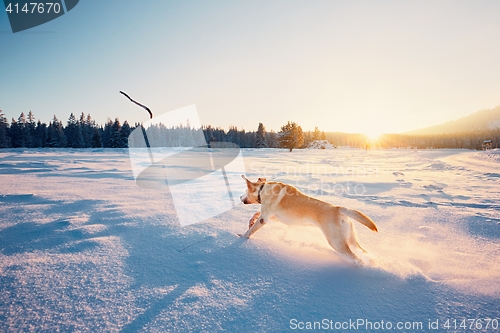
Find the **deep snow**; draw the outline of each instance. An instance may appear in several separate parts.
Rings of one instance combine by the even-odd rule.
[[[360,210],[372,218],[380,229],[376,234],[356,222],[360,244],[368,250],[375,264],[360,268],[342,258],[330,248],[319,230],[307,227],[293,227],[271,222],[247,241],[235,235],[246,230],[248,220],[259,207],[242,205],[202,223],[179,227],[167,186],[157,189],[146,189],[136,186],[126,150],[0,150],[0,331],[115,331],[182,332],[227,330],[231,332],[290,331],[294,326],[290,323],[330,320],[338,322],[361,319],[379,323],[422,322],[424,332],[430,323],[439,320],[440,332],[447,320],[500,318],[500,193],[500,151],[476,152],[453,150],[301,150],[251,149],[243,150],[247,176],[252,179],[263,177],[292,184],[309,194],[331,203]],[[486,328],[473,331],[500,331]]]

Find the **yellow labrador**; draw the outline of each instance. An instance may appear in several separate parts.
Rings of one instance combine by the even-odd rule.
[[[249,228],[245,234],[239,234],[240,237],[248,238],[268,222],[270,218],[274,218],[286,224],[293,225],[313,225],[319,227],[334,250],[353,259],[358,263],[362,265],[362,260],[351,250],[356,248],[362,251],[366,252],[358,243],[353,223],[349,219],[349,217],[363,224],[373,231],[378,232],[377,227],[373,221],[361,212],[338,206],[334,206],[329,203],[310,197],[301,192],[295,187],[278,182],[266,182],[266,178],[260,178],[254,183],[242,175],[247,184],[247,192],[239,198],[245,204],[261,204],[261,211],[255,214],[249,222]]]

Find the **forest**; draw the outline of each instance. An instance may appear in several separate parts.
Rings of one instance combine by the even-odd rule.
[[[320,131],[317,126],[314,131],[303,131],[300,125],[290,122],[282,126],[280,132],[267,131],[263,123],[259,123],[256,130],[248,131],[232,126],[227,130],[209,125],[197,129],[190,126],[188,122],[172,127],[167,127],[161,124],[142,129],[148,138],[155,138],[154,143],[165,147],[186,146],[198,146],[213,142],[228,142],[236,144],[242,148],[286,148],[290,150],[294,149],[307,148],[313,141],[324,140],[329,142],[335,147],[348,147],[365,149],[388,148],[413,149],[434,149],[447,148],[470,149],[484,149],[484,140],[491,140],[491,148],[500,148],[500,128],[456,133],[426,135],[422,134],[384,134],[376,140],[369,140],[367,136],[359,134]],[[113,122],[110,118],[104,125],[97,124],[90,114],[82,114],[77,118],[72,112],[65,124],[55,116],[48,124],[36,119],[31,111],[26,115],[22,112],[17,120],[13,118],[10,123],[0,109],[0,148],[127,148],[129,135],[135,129],[143,125],[138,123],[131,125],[125,120],[122,124],[117,117]],[[203,138],[197,141],[193,138]]]

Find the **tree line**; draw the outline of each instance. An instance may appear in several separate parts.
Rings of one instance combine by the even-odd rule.
[[[117,118],[114,122],[110,120],[103,126],[99,126],[91,116],[82,113],[78,119],[72,112],[70,115],[65,126],[56,116],[47,124],[35,119],[34,115],[31,111],[26,115],[22,112],[17,120],[13,118],[10,124],[0,109],[0,148],[43,148],[47,147],[56,148],[99,148],[103,147],[116,148],[126,147],[128,138],[133,128],[125,121],[122,125]]]
[[[484,141],[491,141],[490,148],[500,148],[500,128],[495,129],[479,130],[457,133],[453,133],[433,135],[416,135],[394,134],[383,134],[377,141],[372,143],[372,147],[377,148],[400,148],[423,149],[439,149],[446,148],[479,150],[484,149]]]
[[[248,131],[232,126],[227,131],[219,127],[205,126],[197,129],[190,126],[189,120],[184,124],[170,127],[160,124],[149,126],[146,130],[141,124],[137,123],[132,126],[125,120],[122,124],[117,117],[113,122],[110,118],[104,126],[97,124],[90,114],[86,115],[82,113],[78,119],[72,112],[65,124],[55,116],[48,124],[36,119],[32,111],[27,114],[21,113],[17,120],[13,118],[10,123],[0,109],[0,148],[127,148],[129,136],[135,128],[141,127],[152,144],[160,147],[193,146],[201,146],[211,142],[229,142],[237,144],[240,148],[287,148],[291,150],[295,148],[301,148],[313,138],[325,137],[325,133],[320,134],[318,129],[313,133],[303,133],[301,127],[295,123],[290,122],[282,127],[282,131],[277,133],[273,131],[267,132],[263,124],[259,124],[257,131]]]
[[[212,142],[228,142],[236,144],[242,148],[285,148],[291,150],[298,148],[307,148],[313,141],[324,140],[335,146],[347,146],[357,148],[414,148],[418,149],[435,148],[448,148],[481,149],[484,140],[491,140],[492,149],[500,147],[500,129],[460,133],[456,134],[424,135],[385,134],[375,141],[370,141],[365,135],[348,133],[320,131],[317,126],[314,131],[303,131],[300,125],[294,122],[288,122],[282,126],[279,132],[267,131],[263,123],[259,123],[257,131],[248,131],[232,126],[227,131],[219,127],[205,126],[201,128],[193,128],[189,123],[168,127],[162,124],[153,125],[143,129],[142,124],[137,123],[132,126],[125,120],[122,124],[117,117],[113,122],[110,118],[104,125],[98,125],[92,117],[83,113],[77,118],[72,112],[65,124],[55,116],[48,124],[35,119],[34,115],[31,111],[26,115],[22,112],[17,120],[13,118],[10,123],[0,109],[0,148],[127,148],[129,136],[135,128],[141,127],[152,146],[168,147],[185,146],[189,147],[205,145]]]

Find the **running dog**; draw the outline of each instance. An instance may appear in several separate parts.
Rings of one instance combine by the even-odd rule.
[[[248,238],[267,223],[269,219],[274,218],[286,224],[293,225],[313,225],[319,227],[325,236],[330,246],[338,252],[352,259],[359,264],[364,264],[361,260],[351,249],[358,249],[365,253],[368,252],[359,245],[353,223],[348,219],[351,218],[363,224],[373,231],[378,232],[377,226],[369,217],[358,211],[339,206],[334,206],[329,203],[308,196],[301,192],[295,187],[278,182],[266,182],[266,178],[260,178],[254,183],[242,175],[247,184],[247,192],[239,198],[245,204],[261,204],[261,211],[255,214],[249,221],[249,228],[245,234],[237,234],[241,237]]]

